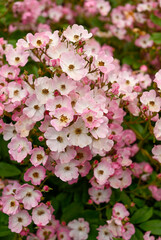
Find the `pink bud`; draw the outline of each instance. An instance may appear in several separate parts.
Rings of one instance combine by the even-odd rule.
[[[44,137],[43,136],[39,136],[38,140],[40,141],[40,142],[44,140]]]
[[[64,226],[67,224],[65,223],[67,222],[63,221],[60,223]]]
[[[127,217],[124,218],[125,221],[129,221],[129,218]]]
[[[146,72],[148,69],[146,65],[142,65],[140,68],[140,69],[142,72]]]
[[[49,188],[46,184],[43,188],[44,191],[48,192],[49,190]]]
[[[139,86],[135,86],[134,89],[136,92],[141,92],[141,87]]]
[[[52,59],[51,61],[53,68],[56,64],[56,59]]]
[[[113,140],[111,139],[113,139],[113,135],[109,135],[108,138],[109,139]]]
[[[88,202],[88,204],[92,204],[93,203],[92,199],[89,199]]]
[[[133,202],[131,202],[130,206],[133,207],[135,206],[135,203]]]
[[[94,163],[96,166],[98,164],[98,160],[95,160]]]
[[[26,229],[23,229],[20,233],[21,236],[27,236],[29,232],[29,229],[25,228]]]
[[[78,54],[83,52],[83,48],[80,48],[77,50]]]
[[[47,201],[46,204],[49,208],[51,206],[51,202],[49,201]]]
[[[161,173],[156,176],[158,177],[156,178],[161,179]]]
[[[146,105],[145,107],[144,105],[143,110],[147,110],[148,109]]]

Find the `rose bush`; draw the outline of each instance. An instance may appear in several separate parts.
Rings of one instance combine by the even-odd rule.
[[[135,4],[126,3],[122,0],[117,6],[107,1],[97,0],[80,1],[77,5],[74,1],[55,2],[48,0],[35,1],[25,0],[21,2],[17,1],[3,5],[0,23],[3,30],[3,36],[0,40],[0,123],[1,142],[0,183],[1,194],[0,201],[0,239],[7,239],[76,240],[95,239],[102,240],[123,239],[128,240],[155,239],[160,240],[161,230],[160,212],[161,208],[161,176],[160,171],[161,155],[160,142],[161,138],[160,111],[161,107],[160,48],[160,41],[155,39],[156,34],[153,27],[157,26],[156,30],[160,31],[160,1],[140,1]]]

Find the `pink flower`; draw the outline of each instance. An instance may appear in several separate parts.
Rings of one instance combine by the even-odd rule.
[[[113,236],[111,232],[109,230],[108,225],[103,225],[105,226],[98,226],[100,227],[96,229],[99,231],[97,238],[97,240],[113,240]]]
[[[26,138],[22,138],[18,136],[17,136],[13,138],[12,138],[11,142],[8,144],[9,152],[15,161],[19,162],[23,162],[22,161],[27,155],[31,153],[31,151],[32,147],[31,142],[29,142]]]
[[[97,189],[93,187],[91,188],[89,188],[88,192],[92,200],[97,204],[103,203],[104,202],[108,203],[110,200],[110,199],[112,192],[111,188],[105,189]]]
[[[68,77],[63,73],[60,77],[54,76],[54,88],[59,91],[61,95],[65,95],[67,96],[71,91],[75,90],[77,86],[76,87],[76,82],[72,80],[72,79]]]
[[[70,236],[69,235],[70,230],[69,229],[68,227],[62,227],[58,228],[57,232],[57,236],[58,240],[62,240],[64,238],[66,240],[71,240]]]
[[[124,218],[129,216],[129,213],[123,204],[119,203],[116,203],[113,208],[112,210],[113,216],[113,217],[117,218],[121,220],[124,219]]]
[[[15,82],[10,82],[7,87],[9,94],[9,98],[10,98],[12,103],[14,103],[18,101],[20,101],[24,98],[25,98],[27,94],[27,90],[26,89],[22,89],[21,85]]]
[[[87,75],[89,69],[85,68],[86,63],[84,59],[80,56],[75,54],[73,51],[69,51],[69,52],[62,53],[61,56],[60,61],[60,65],[63,71],[69,75],[69,77],[70,77],[76,81],[78,81],[80,80]]]
[[[161,145],[154,145],[153,150],[152,148],[152,152],[154,156],[153,158],[156,159],[160,164],[161,162]]]
[[[141,36],[137,39],[136,38],[135,45],[140,47],[143,48],[147,48],[152,47],[153,43],[152,39],[151,41],[150,39],[150,35],[148,34]]]
[[[0,75],[5,78],[7,78],[11,80],[14,80],[18,75],[20,71],[20,69],[16,67],[11,66],[10,68],[7,64],[5,65],[3,65],[0,70]]]
[[[76,150],[75,152],[74,147],[71,147],[67,146],[64,151],[59,153],[60,152],[51,152],[50,156],[55,160],[58,161],[56,160],[60,160],[61,163],[64,164],[62,163],[67,163],[71,161],[71,160],[75,158],[76,154]]]
[[[107,181],[110,176],[114,174],[114,170],[111,165],[111,164],[106,161],[102,161],[96,166],[98,167],[94,168],[94,176],[99,184],[102,185],[104,185]]]
[[[125,231],[122,225],[122,224],[121,220],[117,220],[119,219],[112,218],[111,220],[107,221],[108,225],[108,228],[110,232],[111,232],[114,237],[121,237],[124,231]]]
[[[154,134],[157,140],[161,140],[161,118],[159,119],[158,119],[155,125],[153,130],[154,132]]]
[[[44,118],[44,113],[45,109],[43,104],[40,103],[36,97],[36,95],[34,95],[30,96],[25,103],[28,106],[23,109],[23,113],[33,120],[34,122],[39,121]]]
[[[33,209],[32,213],[32,217],[33,221],[36,225],[41,227],[42,226],[46,226],[49,222],[51,219],[51,213],[50,211],[44,203],[41,203],[41,204],[37,206],[37,207]]]
[[[135,231],[134,225],[128,222],[128,224],[127,222],[124,226],[125,232],[124,231],[122,235],[123,239],[128,240],[130,240],[132,235],[136,232]]]
[[[52,226],[46,226],[42,228],[39,228],[37,231],[37,236],[39,240],[45,240],[45,239],[47,235],[48,239],[54,239],[52,240],[56,239],[55,231]]]
[[[121,189],[128,187],[130,185],[131,185],[132,180],[131,178],[131,174],[132,174],[130,170],[128,169],[124,170],[120,169],[118,170],[116,170],[114,176],[113,176],[109,178],[110,186],[116,189],[120,188]]]
[[[47,161],[48,157],[45,153],[43,148],[41,147],[37,148],[34,148],[32,151],[31,159],[30,160],[32,164],[36,167],[40,165],[41,164],[45,165]]]
[[[15,198],[21,202],[22,203],[23,203],[25,209],[29,210],[32,209],[32,208],[37,206],[40,201],[41,197],[42,197],[42,193],[40,191],[36,190],[34,190],[34,187],[28,184],[25,184],[23,185],[19,188],[18,189],[16,193]]]
[[[159,112],[161,107],[161,101],[160,97],[156,97],[156,93],[155,90],[151,90],[148,92],[144,92],[140,99],[141,103],[142,103],[147,106],[148,106],[149,111],[155,112]]]
[[[157,188],[157,186],[153,185],[152,185],[148,187],[152,194],[152,197],[158,201],[161,201],[161,188]]]
[[[2,197],[2,205],[3,203],[2,211],[7,214],[9,215],[13,215],[17,213],[19,209],[19,203],[15,198],[14,196],[10,195],[8,196],[6,196]]]
[[[65,127],[66,127],[72,122],[74,114],[73,110],[69,108],[61,107],[63,108],[60,108],[56,109],[54,115],[54,120],[53,118],[50,122],[53,127],[58,131],[60,131]]]
[[[29,54],[28,52],[21,49],[22,48],[17,48],[15,49],[11,46],[9,46],[6,50],[6,58],[8,62],[11,66],[16,66],[14,67],[23,66],[21,67],[25,66],[28,60]]]
[[[44,135],[47,140],[46,142],[47,146],[52,150],[50,151],[56,151],[61,152],[65,150],[65,149],[69,144],[69,142],[67,136],[68,132],[64,130],[62,131],[57,132],[53,127],[49,127],[48,129],[47,127],[47,130]]]
[[[155,75],[154,83],[155,81],[157,83],[157,87],[161,90],[161,70],[159,70]]]
[[[99,0],[95,2],[97,3],[96,4],[97,8],[102,16],[106,16],[109,12],[111,8],[110,4],[109,3],[109,2],[104,1],[106,0]]]
[[[16,133],[15,126],[11,123],[9,124],[5,124],[3,132],[3,137],[5,141],[7,141],[12,138],[16,136],[17,132]]]
[[[77,162],[73,160],[69,161],[71,162],[60,164],[62,163],[58,163],[55,167],[55,175],[61,179],[63,181],[69,181],[73,179],[77,179],[79,175],[77,166]]]
[[[39,102],[39,104],[46,104],[48,100],[53,98],[53,94],[54,84],[53,79],[49,78],[45,76],[46,77],[41,77],[36,79],[34,83],[35,85],[35,91],[37,99]]]
[[[88,31],[84,29],[85,28],[81,25],[74,24],[74,25],[71,26],[73,27],[68,26],[66,30],[63,33],[63,34],[67,39],[68,40],[75,43],[76,42],[80,41],[81,40],[86,40],[92,37],[92,33],[88,33]]]
[[[24,180],[27,181],[32,181],[30,182],[34,185],[40,185],[41,181],[43,181],[45,179],[46,175],[46,171],[44,167],[43,166],[39,166],[35,167],[34,166],[30,167],[25,173],[24,176]]]
[[[35,48],[42,48],[46,46],[46,43],[47,45],[49,41],[49,37],[43,32],[41,33],[37,33],[34,35],[30,33],[29,32],[26,36],[27,41],[30,45],[30,49]]]
[[[91,137],[87,135],[88,131],[88,129],[86,128],[84,123],[80,117],[75,123],[70,126],[69,133],[69,140],[72,145],[81,147],[82,148],[87,146],[92,143],[92,139]]]
[[[150,236],[151,232],[152,231],[147,231],[144,235],[144,237],[143,235],[144,240],[155,240],[155,237],[154,236]]]
[[[20,233],[22,231],[23,227],[27,227],[31,222],[31,220],[32,222],[31,217],[26,210],[23,210],[21,211],[16,214],[9,217],[9,230],[10,228],[12,232]]]
[[[95,63],[96,67],[98,67],[101,72],[105,73],[105,74],[110,72],[110,71],[114,70],[115,66],[116,65],[112,64],[113,60],[113,57],[109,55],[109,56],[104,53],[106,52],[101,51],[98,55],[96,60]]]
[[[68,227],[70,228],[70,232],[69,234],[71,238],[72,236],[73,240],[86,240],[88,238],[88,234],[90,230],[89,227],[89,223],[82,218],[77,219],[79,220],[74,220],[68,223]]]

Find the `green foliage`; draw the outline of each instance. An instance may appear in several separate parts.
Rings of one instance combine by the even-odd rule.
[[[154,32],[153,34],[152,32],[151,39],[157,44],[161,44],[161,33],[159,32]]]
[[[133,215],[130,220],[132,222],[130,223],[137,224],[138,224],[146,221],[152,217],[153,213],[153,208],[143,207],[145,208],[138,209]]]
[[[135,233],[131,238],[131,240],[143,240],[143,233],[137,228],[135,228]]]
[[[158,17],[153,14],[152,15],[151,13],[150,18],[154,24],[159,25],[157,26],[161,26],[161,18]]]
[[[15,234],[11,232],[8,228],[8,216],[0,211],[0,240],[12,240],[14,238]]]
[[[12,177],[17,176],[21,174],[21,172],[16,166],[12,164],[13,165],[3,162],[1,162],[0,165],[0,176],[3,177]]]
[[[160,235],[161,235],[161,220],[152,220],[145,222],[139,225],[140,228],[145,231],[151,231],[151,234]]]

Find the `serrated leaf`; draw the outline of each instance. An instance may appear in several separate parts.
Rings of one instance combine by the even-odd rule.
[[[145,222],[139,225],[140,228],[145,231],[151,231],[151,234],[160,235],[161,235],[161,220],[152,220]]]
[[[139,209],[137,210],[131,218],[131,223],[136,224],[138,224],[146,221],[151,218],[151,217],[153,214],[153,208],[143,207],[145,208]]]
[[[0,165],[0,176],[3,177],[10,177],[17,176],[21,174],[21,171],[14,165],[3,162],[1,162]]]

